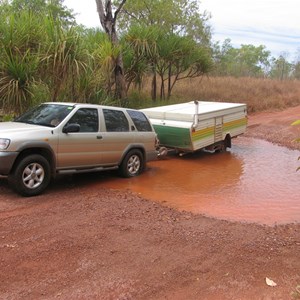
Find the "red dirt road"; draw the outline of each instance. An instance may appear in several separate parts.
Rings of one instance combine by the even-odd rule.
[[[55,181],[45,194],[34,198],[22,198],[12,192],[4,178],[0,182],[0,299],[202,299],[294,299],[297,295],[296,286],[300,284],[300,224],[291,224],[272,227],[224,221],[174,210],[141,198],[129,192],[97,188],[96,182],[102,180],[102,173],[69,177],[63,177]],[[249,117],[249,129],[247,135],[261,137],[292,147],[299,146],[288,142],[299,133],[298,128],[291,128],[290,123],[300,117],[300,107],[281,112],[257,114]],[[266,277],[276,282],[277,286],[271,287],[266,284]]]
[[[300,137],[300,126],[290,126],[293,122],[300,119],[300,106],[289,108],[283,111],[269,112],[264,112],[255,114],[249,116],[249,126],[246,135],[267,140],[274,143],[294,149],[300,150],[300,143],[293,142],[295,139]]]

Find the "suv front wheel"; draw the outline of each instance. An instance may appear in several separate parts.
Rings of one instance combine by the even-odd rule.
[[[37,154],[33,154],[25,157],[18,162],[12,174],[8,178],[12,186],[17,192],[23,196],[34,196],[39,194],[43,192],[49,184],[51,175],[50,172],[50,166],[47,160],[42,156]]]
[[[144,161],[143,156],[140,150],[136,149],[129,151],[124,158],[120,166],[120,172],[123,177],[133,177],[139,175],[144,169],[145,162]]]

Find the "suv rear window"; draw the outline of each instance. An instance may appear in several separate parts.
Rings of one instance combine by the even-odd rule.
[[[107,132],[128,132],[129,130],[129,124],[127,119],[125,115],[122,111],[117,110],[103,109],[103,111],[106,127]]]
[[[131,118],[134,124],[138,131],[152,131],[152,128],[148,120],[144,114],[145,113],[139,112],[141,111],[127,110],[127,112]]]

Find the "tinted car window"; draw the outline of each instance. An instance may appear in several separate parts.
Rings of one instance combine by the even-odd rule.
[[[127,119],[125,115],[122,111],[117,110],[103,109],[103,111],[106,127],[107,132],[125,132],[129,131],[129,124]]]
[[[97,132],[99,127],[98,115],[98,111],[97,109],[87,108],[80,108],[68,122],[67,125],[75,123],[80,125],[80,132]]]
[[[146,117],[143,113],[139,111],[127,110],[127,111],[131,118],[134,124],[138,131],[152,131],[151,125]]]

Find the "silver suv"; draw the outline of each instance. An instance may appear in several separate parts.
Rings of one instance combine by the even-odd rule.
[[[58,174],[118,169],[123,177],[132,177],[138,175],[144,170],[146,162],[157,157],[157,138],[152,126],[148,119],[141,111],[116,107],[73,103],[59,103],[45,103],[27,112],[11,122],[0,123],[0,175],[7,176],[12,187],[23,196],[34,196],[44,191],[53,177]]]

